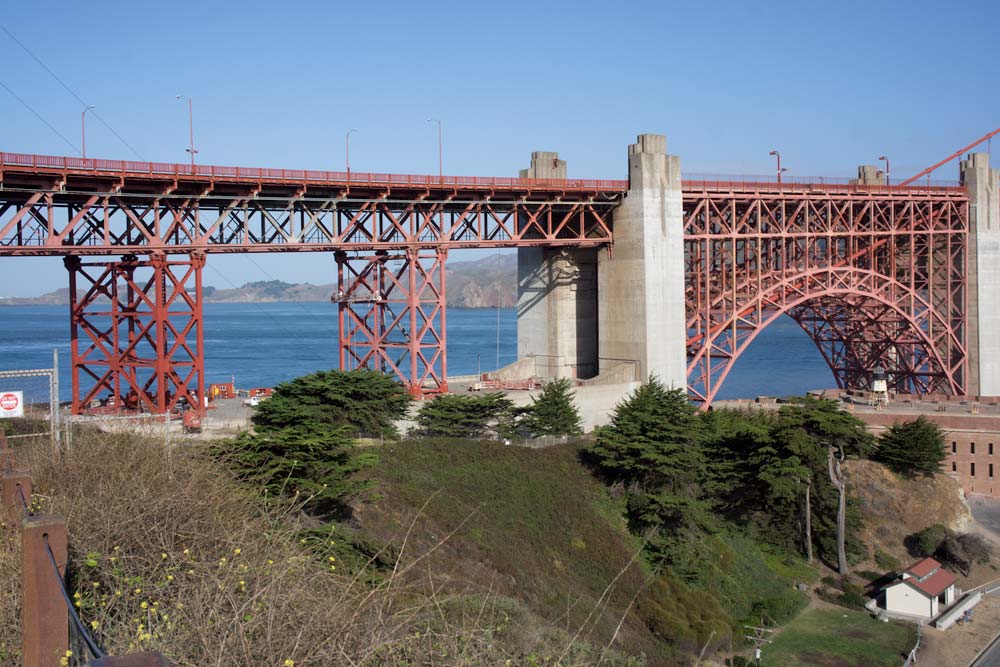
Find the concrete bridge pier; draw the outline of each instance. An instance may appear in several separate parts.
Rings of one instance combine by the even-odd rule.
[[[598,264],[598,284],[599,378],[609,382],[643,381],[653,374],[668,387],[687,389],[687,379],[684,238],[680,158],[666,154],[666,136],[644,133],[628,149],[629,191],[613,215],[614,245],[610,252],[600,252]]]
[[[546,248],[518,247],[518,362],[502,371],[500,377],[589,378],[597,374],[597,250],[593,248]],[[566,163],[554,152],[532,152],[530,168],[520,170],[520,178],[566,179]]]
[[[969,221],[970,227],[967,264],[968,307],[967,312],[968,377],[966,383],[967,395],[1000,396],[1000,170],[990,167],[989,153],[972,153],[960,165],[961,181],[969,193],[970,205]]]

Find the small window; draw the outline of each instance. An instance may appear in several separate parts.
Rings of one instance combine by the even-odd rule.
[[[990,479],[992,479],[994,475],[994,464],[990,463],[988,466],[988,475]]]
[[[994,443],[990,442],[992,443],[988,443],[988,453],[990,456],[994,455]]]
[[[971,442],[970,445],[970,454],[975,454],[975,442]]]
[[[958,442],[954,441],[951,443],[952,453],[957,453],[957,443]]]
[[[971,477],[975,477],[975,462],[970,462],[970,475]]]
[[[953,473],[954,472],[957,472],[957,462],[953,461],[952,460],[952,465],[951,463]]]

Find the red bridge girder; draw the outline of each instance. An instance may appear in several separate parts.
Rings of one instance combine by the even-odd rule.
[[[154,254],[146,261],[129,255],[118,261],[83,262],[79,257],[67,257],[65,263],[69,272],[71,327],[72,412],[77,415],[87,411],[95,399],[108,398],[101,411],[115,413],[146,412],[162,413],[178,411],[181,403],[201,414],[204,410],[204,363],[201,271],[205,263],[204,255],[197,254],[171,259],[162,254]],[[89,379],[94,384],[84,391],[81,379]]]
[[[839,387],[867,388],[871,370],[879,364],[889,371],[891,385],[902,392],[963,394],[965,390],[966,257],[968,232],[968,202],[963,192],[943,189],[937,192],[869,193],[684,193],[689,392],[695,400],[710,405],[740,355],[760,332],[781,315],[788,314],[810,335],[831,367]]]

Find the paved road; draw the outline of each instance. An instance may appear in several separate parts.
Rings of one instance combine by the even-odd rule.
[[[969,667],[996,667],[1000,666],[1000,635],[993,642]]]
[[[968,498],[968,502],[975,520],[984,528],[993,534],[996,539],[1000,540],[1000,498],[992,498],[973,495]]]

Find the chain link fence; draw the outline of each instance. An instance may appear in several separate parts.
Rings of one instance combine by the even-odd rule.
[[[58,351],[53,349],[53,364],[51,368],[20,369],[0,369],[0,411],[0,415],[17,415],[16,418],[0,418],[0,426],[6,431],[8,439],[27,438],[49,436],[56,447],[61,446],[61,413],[59,404]]]

